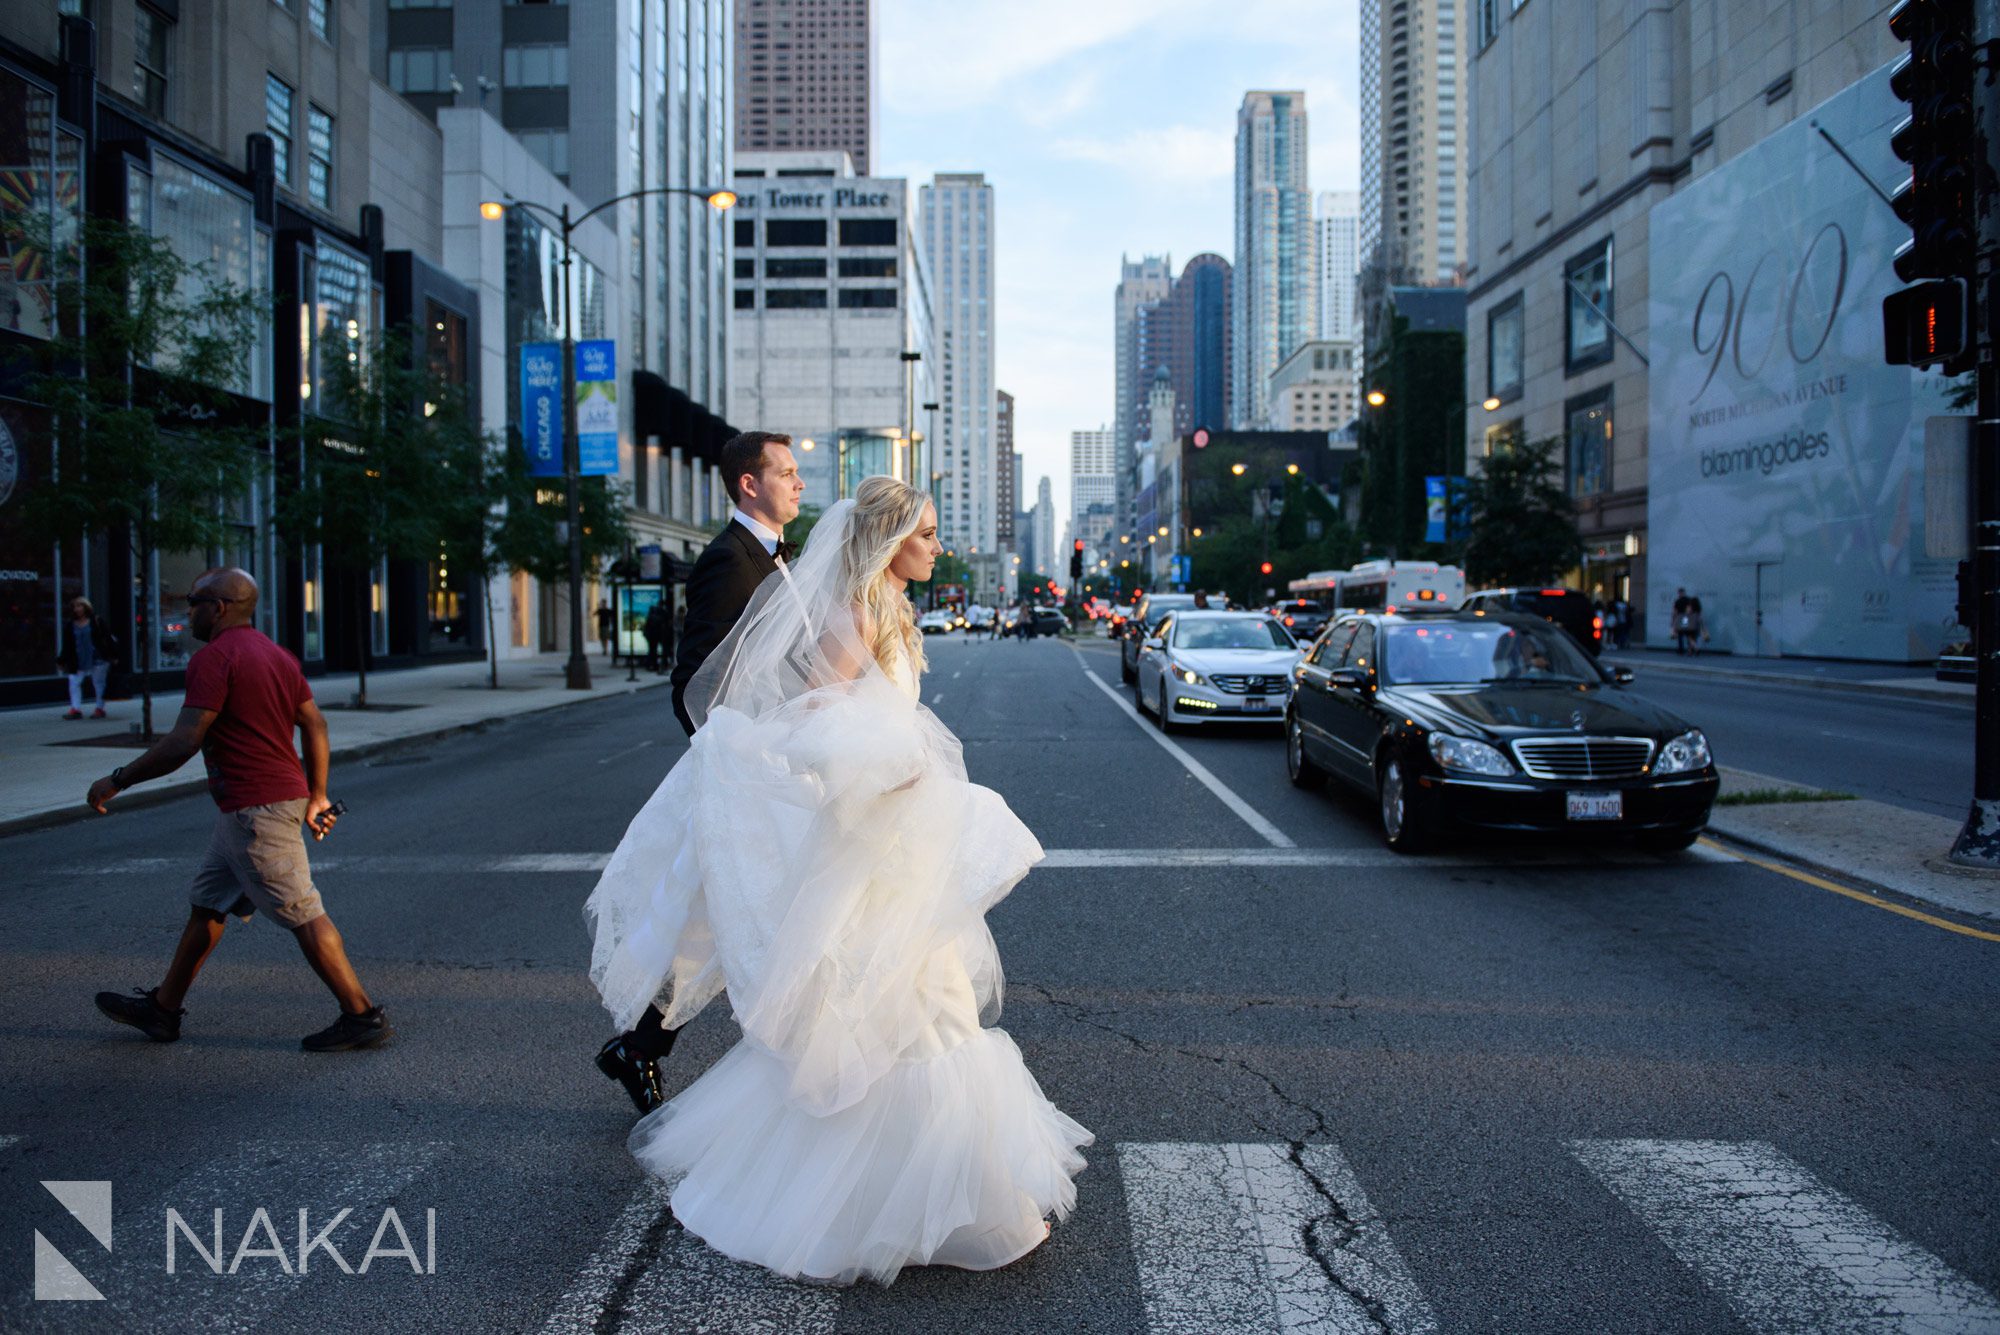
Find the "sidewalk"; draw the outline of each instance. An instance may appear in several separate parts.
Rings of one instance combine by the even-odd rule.
[[[1776,659],[1707,653],[1697,656],[1682,656],[1669,649],[1635,647],[1623,651],[1607,649],[1600,658],[1605,665],[1630,668],[1642,679],[1650,674],[1742,682],[1778,682],[1805,689],[1833,690],[1973,707],[1974,687],[1970,682],[1938,682],[1931,668],[1790,658]]]
[[[1754,850],[1817,869],[1834,878],[1875,888],[2000,923],[2000,874],[1959,868],[1945,860],[1961,826],[1955,820],[1864,799],[1714,806],[1708,828],[1713,833]],[[1752,791],[1811,792],[1807,787],[1765,775],[1723,767],[1722,795]]]
[[[333,762],[337,764],[399,744],[438,737],[498,720],[668,685],[668,678],[640,671],[638,683],[628,683],[626,669],[597,654],[591,658],[592,687],[588,692],[565,689],[563,653],[501,660],[498,690],[488,689],[489,665],[478,662],[374,672],[368,678],[369,711],[345,708],[358,683],[354,673],[313,678],[312,690],[328,720]],[[60,705],[36,705],[0,711],[0,836],[88,816],[82,797],[92,781],[141,753],[143,748],[129,731],[142,715],[139,699],[113,702],[106,720],[64,721]],[[198,756],[171,776],[142,785],[119,797],[120,806],[146,805],[206,789],[203,768]],[[175,691],[154,695],[154,728],[163,733],[177,717],[182,695]],[[106,744],[77,745],[85,739],[104,739]],[[668,710],[663,696],[656,707]]]

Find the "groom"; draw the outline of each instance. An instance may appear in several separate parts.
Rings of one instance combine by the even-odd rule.
[[[788,435],[756,431],[739,433],[724,445],[719,462],[726,489],[734,505],[729,521],[698,557],[686,584],[686,616],[671,681],[674,715],[690,737],[696,729],[683,702],[687,687],[708,656],[722,643],[743,613],[760,583],[794,553],[794,545],[781,540],[784,527],[798,517],[803,487]],[[600,1050],[596,1064],[604,1074],[622,1084],[642,1115],[664,1103],[658,1067],[672,1049],[678,1031],[666,1027],[658,1006],[649,1006],[634,1029],[615,1037]]]

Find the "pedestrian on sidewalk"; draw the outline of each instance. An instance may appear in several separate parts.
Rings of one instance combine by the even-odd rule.
[[[613,656],[613,644],[616,627],[616,615],[608,602],[600,605],[595,614],[597,632],[607,658]]]
[[[1630,601],[1621,596],[1612,601],[1611,607],[1612,611],[1613,638],[1616,647],[1621,653],[1627,649],[1633,621],[1633,609]]]
[[[82,719],[82,685],[88,679],[92,689],[93,711],[91,718],[106,718],[106,694],[111,666],[119,658],[120,642],[107,621],[95,614],[93,605],[86,598],[78,597],[72,601],[70,621],[64,624],[57,663],[68,678],[69,708],[62,718],[73,720]]]
[[[187,598],[191,630],[205,644],[187,663],[185,700],[174,728],[143,755],[91,784],[85,803],[101,815],[119,791],[173,772],[200,751],[218,811],[205,857],[190,886],[191,913],[163,981],[154,989],[96,994],[101,1012],[164,1043],[179,1038],[185,994],[217,943],[230,913],[247,919],[259,910],[292,931],[309,964],[341,1005],[338,1020],[300,1042],[306,1051],[340,1051],[377,1045],[393,1034],[382,1008],[368,1000],[310,875],[301,827],[310,827],[316,842],[333,829],[336,818],[327,794],[329,751],[327,727],[296,660],[253,626],[259,588],[252,577],[239,569],[212,569],[198,578]],[[295,727],[303,739],[304,765],[292,744]]]
[[[664,664],[672,657],[674,632],[673,618],[664,599],[650,607],[641,631],[648,645],[648,670],[659,676],[666,670]]]
[[[1703,636],[1702,607],[1699,598],[1688,595],[1684,588],[1679,588],[1672,609],[1673,625],[1677,654],[1698,656],[1700,640]]]

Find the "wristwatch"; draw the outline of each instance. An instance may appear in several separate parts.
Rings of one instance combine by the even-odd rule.
[[[114,786],[122,790],[125,786],[123,779],[124,766],[115,767],[108,777]]]

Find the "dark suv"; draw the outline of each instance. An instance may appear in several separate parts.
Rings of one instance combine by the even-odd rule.
[[[1328,613],[1316,602],[1306,598],[1279,602],[1270,609],[1270,615],[1281,622],[1292,636],[1303,646],[1311,645],[1330,619]]]
[[[1464,611],[1509,612],[1541,617],[1563,628],[1593,656],[1600,654],[1604,644],[1604,627],[1588,596],[1579,590],[1551,587],[1515,587],[1482,590],[1469,594],[1460,607]]]

